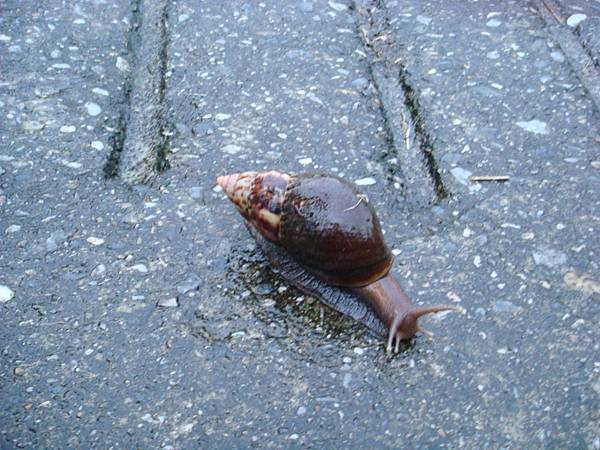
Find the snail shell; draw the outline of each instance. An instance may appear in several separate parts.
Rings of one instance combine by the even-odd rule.
[[[354,186],[338,177],[319,174],[304,174],[292,175],[275,171],[265,172],[245,172],[218,177],[218,183],[246,220],[249,230],[271,263],[288,282],[315,296],[335,309],[358,320],[380,335],[387,335],[388,351],[394,346],[396,352],[401,340],[410,338],[423,329],[418,326],[417,319],[424,314],[457,308],[446,306],[417,307],[413,305],[394,277],[389,274],[394,259],[384,240],[379,221],[366,196]]]

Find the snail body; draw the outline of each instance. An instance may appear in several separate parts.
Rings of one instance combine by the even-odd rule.
[[[281,172],[245,172],[218,177],[218,183],[246,220],[247,227],[270,262],[288,282],[319,299],[333,308],[358,320],[380,336],[387,336],[387,351],[398,350],[400,341],[413,337],[418,331],[425,332],[417,323],[418,318],[429,313],[457,309],[450,306],[414,306],[391,272],[393,257],[384,240],[379,221],[367,197],[354,186],[338,177],[319,174],[305,174],[291,175]]]

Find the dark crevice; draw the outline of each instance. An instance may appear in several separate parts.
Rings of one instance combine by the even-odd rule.
[[[434,147],[430,136],[425,128],[424,122],[420,113],[421,109],[419,104],[418,95],[410,82],[405,66],[400,63],[399,78],[400,85],[404,93],[405,106],[410,114],[414,129],[417,136],[420,150],[424,158],[428,172],[434,184],[438,200],[442,200],[448,197],[448,193],[443,183],[434,154]]]
[[[165,99],[167,91],[168,53],[169,43],[169,35],[167,27],[169,16],[169,3],[168,1],[162,12],[160,24],[161,46],[159,57],[160,65],[159,96],[159,101],[161,106],[160,115],[161,115],[160,122],[161,124],[159,134],[159,139],[156,145],[156,160],[154,169],[158,173],[165,171],[170,167],[168,156],[170,145],[170,138],[172,131],[169,123],[165,120],[166,114],[166,104]]]
[[[388,154],[398,155],[403,144],[395,141],[395,129],[398,125],[390,122],[390,117],[398,116],[393,105],[390,111],[385,98],[390,96],[384,92],[387,88],[378,84],[381,80],[385,86],[387,78],[397,84],[395,88],[402,93],[396,96],[406,113],[404,120],[407,127],[411,133],[422,159],[423,169],[430,178],[432,201],[436,203],[447,198],[450,194],[445,187],[434,156],[434,149],[433,140],[426,130],[425,122],[422,117],[417,91],[412,84],[406,68],[400,61],[392,33],[392,29],[383,0],[365,1],[356,0],[356,4],[353,8],[358,18],[357,25],[358,34],[362,37],[363,43],[369,50],[371,57],[368,66],[369,75],[376,90],[386,135],[386,145],[387,149],[384,159]],[[389,177],[393,178],[399,175],[405,181],[403,172],[412,168],[400,166],[400,170],[390,167],[388,169]],[[408,187],[404,182],[400,184],[403,192],[407,192]]]
[[[119,115],[112,134],[109,139],[109,143],[110,151],[103,169],[104,176],[108,179],[118,176],[120,160],[124,145],[128,120],[130,111],[130,96],[134,79],[134,71],[129,71],[125,79],[124,86],[123,99],[120,105]],[[130,26],[127,35],[126,48],[129,62],[132,63],[135,55],[139,46],[140,38],[139,31],[142,25],[141,0],[131,0]]]

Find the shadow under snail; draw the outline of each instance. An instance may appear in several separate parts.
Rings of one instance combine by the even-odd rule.
[[[418,319],[425,314],[460,309],[452,306],[414,306],[391,272],[393,257],[384,240],[378,219],[366,196],[353,185],[338,177],[320,174],[302,174],[292,175],[276,171],[236,173],[219,177],[217,181],[245,219],[248,229],[271,264],[286,281],[307,293],[315,296],[334,309],[361,322],[381,337],[387,336],[387,352],[398,351],[400,341],[412,338],[418,332],[429,333],[418,325]]]

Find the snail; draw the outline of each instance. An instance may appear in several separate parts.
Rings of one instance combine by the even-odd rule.
[[[286,281],[307,293],[315,296],[334,309],[361,322],[381,337],[387,337],[387,352],[398,351],[400,341],[410,339],[418,332],[432,334],[418,326],[418,318],[426,314],[459,309],[452,306],[414,306],[390,270],[394,259],[384,240],[379,221],[367,197],[353,185],[338,177],[324,174],[288,174],[276,171],[236,173],[218,177],[217,182],[245,219],[248,229],[271,264]]]

